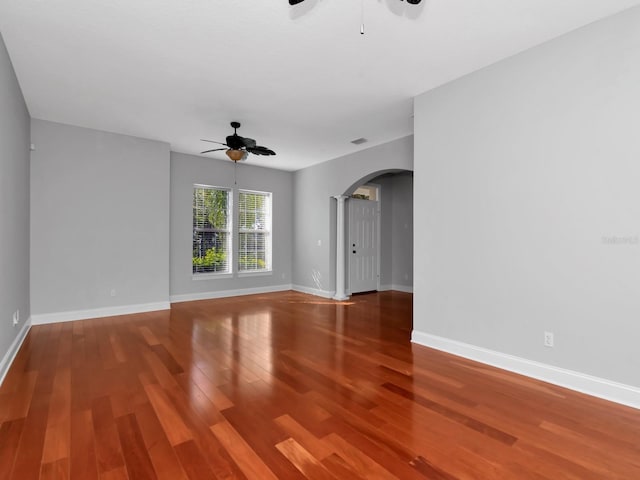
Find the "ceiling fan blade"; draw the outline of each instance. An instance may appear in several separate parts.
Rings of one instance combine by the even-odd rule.
[[[201,141],[212,143],[221,144],[219,145],[224,145],[226,146],[227,144],[221,142],[204,139],[201,139]]]
[[[248,152],[258,155],[263,155],[267,156],[272,155],[276,155],[276,153],[272,150],[266,147],[262,146],[255,146],[257,147],[247,148]]]
[[[201,154],[208,153],[212,152],[217,151],[227,150],[227,147],[223,147],[225,148],[220,148],[208,150],[201,152]]]
[[[289,4],[291,5],[295,5],[300,3],[305,0],[289,0]]]

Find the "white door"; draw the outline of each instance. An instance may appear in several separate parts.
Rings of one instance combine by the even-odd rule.
[[[348,202],[349,206],[349,241],[347,250],[349,258],[349,289],[351,293],[371,291],[377,290],[378,286],[379,232],[378,225],[379,221],[378,202],[360,199],[350,198]]]

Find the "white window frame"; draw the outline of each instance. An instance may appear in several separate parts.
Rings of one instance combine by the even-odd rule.
[[[272,227],[273,205],[273,194],[269,192],[241,189],[238,192],[238,216],[237,265],[239,276],[252,276],[267,275],[271,274],[273,270],[272,257]],[[245,194],[252,195],[260,195],[268,198],[267,207],[265,214],[265,224],[263,228],[243,228],[240,220],[242,213],[241,208],[242,202],[240,197]],[[241,251],[242,240],[241,236],[245,234],[263,234],[265,237],[264,247],[265,259],[266,264],[264,268],[248,269],[242,267],[241,260],[246,252]]]
[[[208,228],[200,227],[199,229],[193,225],[193,210],[192,213],[192,258],[193,258],[194,242],[195,233],[197,229],[203,232],[219,232],[226,233],[226,251],[227,255],[226,262],[226,270],[216,271],[209,271],[201,272],[195,271],[192,259],[192,278],[198,280],[217,278],[223,278],[232,277],[234,261],[233,254],[233,191],[229,188],[200,184],[193,184],[193,200],[197,190],[212,190],[225,192],[227,196],[227,223],[226,228]],[[192,207],[194,202],[192,199]]]

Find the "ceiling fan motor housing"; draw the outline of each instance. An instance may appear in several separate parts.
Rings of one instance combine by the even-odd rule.
[[[226,143],[228,147],[235,150],[239,150],[245,147],[244,140],[243,142],[243,137],[237,136],[239,135],[235,134],[226,137]]]

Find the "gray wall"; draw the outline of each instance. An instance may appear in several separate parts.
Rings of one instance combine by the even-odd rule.
[[[391,176],[385,175],[383,176],[374,178],[370,182],[380,186],[380,263],[379,267],[380,283],[381,289],[390,288],[393,282],[393,239],[394,235],[393,228],[393,181]],[[347,252],[349,252],[348,245],[347,246]]]
[[[372,179],[370,182],[381,186],[381,236],[380,281],[381,288],[399,288],[403,290],[411,290],[413,285],[413,172],[403,172],[390,175],[386,175]]]
[[[416,200],[415,237],[422,245],[415,250],[414,329],[422,332],[640,387],[638,352],[640,300],[640,134],[640,8],[635,8],[567,35],[417,97],[415,104],[415,188],[422,193]],[[543,331],[555,332],[555,348],[543,347]]]
[[[33,314],[48,314],[91,309],[138,305],[169,301],[169,181],[170,167],[169,144],[33,119],[32,124],[32,140],[36,148],[31,157],[31,303]]]
[[[387,170],[413,170],[413,137],[409,136],[294,172],[294,179],[294,214],[293,285],[329,295],[335,291],[335,216],[336,203],[332,196],[352,192],[354,188]]]
[[[11,346],[30,315],[29,275],[29,161],[30,117],[3,40],[0,35],[0,361],[8,354]],[[19,309],[20,313],[20,322],[16,327],[12,326],[13,313]],[[4,362],[0,366],[0,379],[4,373],[5,366]]]
[[[237,167],[235,183],[234,185],[234,164],[230,161],[220,160],[171,152],[171,287],[171,296],[174,301],[213,296],[218,292],[228,292],[236,290],[256,288],[263,289],[291,284],[292,246],[292,223],[293,207],[292,184],[293,173],[289,172],[252,166],[241,162]],[[203,184],[234,189],[234,205],[237,205],[238,189],[244,189],[271,192],[273,205],[272,234],[272,256],[273,272],[269,275],[245,276],[239,277],[235,272],[232,278],[202,279],[194,280],[192,276],[192,210],[193,188],[194,184]],[[234,240],[234,249],[238,247],[235,235]],[[268,159],[263,157],[264,163],[268,163]]]
[[[393,184],[392,209],[392,223],[391,228],[393,233],[392,244],[392,286],[406,287],[410,290],[413,286],[413,202],[414,198],[413,191],[413,173],[404,173],[392,176]]]

